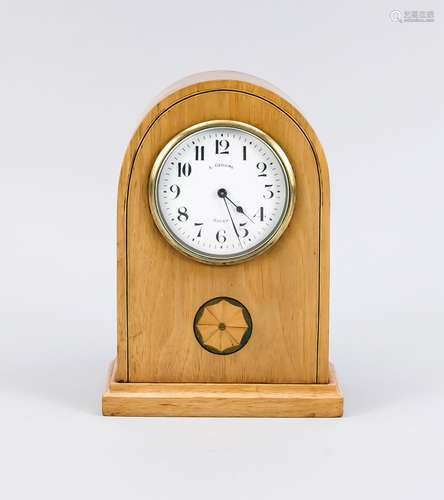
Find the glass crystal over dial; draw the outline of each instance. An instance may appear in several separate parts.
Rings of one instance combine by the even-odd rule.
[[[150,180],[150,207],[158,228],[170,243],[181,252],[202,262],[217,264],[229,264],[241,262],[261,253],[275,243],[285,229],[291,217],[294,203],[294,177],[292,168],[284,152],[270,137],[258,129],[244,123],[229,121],[212,121],[196,125],[184,131],[169,142],[159,155],[152,169]]]

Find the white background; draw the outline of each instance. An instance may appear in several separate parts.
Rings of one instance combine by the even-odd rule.
[[[440,1],[388,2],[205,1],[121,1],[0,2],[0,23],[1,242],[0,321],[0,497],[6,499],[76,499],[80,498],[171,499],[396,499],[443,499],[444,408],[443,255],[443,59],[444,31]],[[332,194],[331,352],[346,399],[344,419],[122,419],[100,417],[100,395],[115,348],[115,213],[119,165],[130,136],[154,97],[165,87],[188,74],[212,69],[230,69],[251,73],[271,82],[291,97],[316,130],[329,159]],[[434,10],[435,23],[393,23],[388,16],[391,10]]]

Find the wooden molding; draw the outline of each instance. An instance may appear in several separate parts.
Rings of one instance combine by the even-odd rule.
[[[127,383],[121,383],[116,380],[115,364],[113,364],[107,386],[102,398],[102,413],[107,416],[191,416],[214,417],[339,417],[343,415],[343,397],[336,381],[334,369],[330,366],[329,384],[203,384]]]

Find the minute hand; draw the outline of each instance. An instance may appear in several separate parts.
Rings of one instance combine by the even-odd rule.
[[[239,243],[242,248],[242,245],[239,234],[237,230],[236,226],[234,222],[230,211],[226,200],[225,197],[223,199],[231,220],[234,230],[239,242]]]
[[[255,223],[244,211],[242,206],[238,205],[237,205],[227,196],[225,196],[226,199],[236,207],[236,211],[243,214],[246,217],[254,224]]]

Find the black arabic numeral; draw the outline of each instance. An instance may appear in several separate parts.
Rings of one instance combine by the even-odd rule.
[[[264,207],[260,207],[258,211],[252,216],[255,217],[259,216],[259,220],[262,222],[263,222],[265,217],[264,212]]]
[[[265,194],[262,196],[266,199],[270,199],[273,198],[274,194],[274,193],[270,188],[274,185],[270,184],[267,184],[269,185],[265,185],[265,188],[267,188],[266,194]]]
[[[229,143],[227,140],[223,139],[216,139],[215,148],[216,155],[217,154],[229,154],[228,147],[229,149]]]
[[[200,146],[196,145],[195,148],[195,158],[198,162],[200,159],[200,161],[204,160],[204,146]]]
[[[259,171],[258,177],[264,177],[268,175],[265,172],[267,168],[267,167],[266,163],[262,162],[258,162],[260,163],[257,163],[256,167]]]
[[[216,240],[220,243],[225,243],[227,239],[227,238],[225,235],[225,229],[224,229],[217,231],[216,236]]]
[[[202,229],[203,223],[194,223],[194,227],[195,226],[199,227],[199,230],[196,237],[201,237],[202,233]]]
[[[177,199],[180,194],[181,191],[179,186],[175,184],[172,184],[169,189],[175,196],[173,199]]]
[[[192,171],[192,167],[191,167],[190,163],[183,163],[179,162],[177,166],[178,166],[178,177],[183,177],[181,176],[188,177],[189,177]]]
[[[184,222],[188,220],[189,217],[187,212],[187,208],[185,207],[179,207],[178,210],[178,214],[179,214],[177,218],[180,222]]]
[[[243,238],[247,237],[249,233],[248,229],[245,227],[243,227],[247,224],[246,222],[238,224],[240,225],[239,235],[242,239]]]

